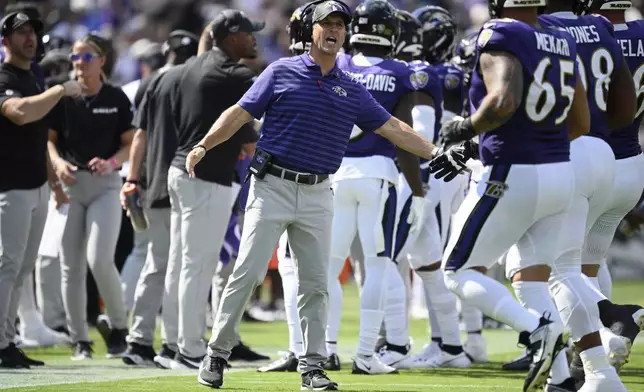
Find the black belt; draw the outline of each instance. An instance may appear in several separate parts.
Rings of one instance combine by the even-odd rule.
[[[272,165],[268,171],[268,173],[274,176],[301,184],[314,185],[326,180],[330,176],[327,174],[309,174],[296,172],[291,170]]]

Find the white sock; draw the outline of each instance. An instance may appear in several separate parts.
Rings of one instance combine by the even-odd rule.
[[[416,271],[423,281],[426,298],[431,298],[432,307],[435,311],[436,321],[441,331],[443,345],[458,346],[462,346],[462,342],[460,336],[458,313],[456,309],[456,297],[445,285],[444,277],[442,269],[438,269],[434,271]]]
[[[403,278],[398,271],[395,264],[391,263],[387,272],[387,291],[385,305],[385,315],[384,320],[385,324],[386,338],[387,342],[394,345],[403,346],[409,342],[408,319],[406,291],[406,287]]]
[[[486,315],[510,326],[518,332],[526,331],[532,332],[539,326],[540,316],[525,309],[517,302],[507,288],[500,283],[474,270],[468,269],[445,274],[445,278],[448,288],[461,298],[462,301],[478,308]]]
[[[371,357],[374,353],[384,316],[384,306],[386,294],[386,274],[389,269],[389,264],[393,262],[385,257],[370,257],[365,259],[365,279],[361,297],[360,312],[360,327],[358,351],[358,355]]]
[[[604,258],[603,262],[600,266],[598,275],[598,279],[599,287],[601,292],[609,301],[612,296],[612,289],[613,285],[612,282],[612,278],[610,272],[606,263],[606,258]]]
[[[327,352],[337,354],[337,343],[341,321],[343,298],[343,291],[339,280],[339,276],[345,263],[345,259],[338,257],[331,257],[330,260],[328,274],[328,283],[327,287],[328,293],[328,305],[326,335],[326,342]]]
[[[475,307],[470,304],[461,304],[461,315],[467,332],[469,333],[482,331],[483,327],[483,317],[482,313],[479,309]]]
[[[600,289],[599,282],[597,277],[589,277],[582,273],[581,275],[583,279],[591,290],[587,293],[593,297],[593,301],[596,303],[607,299],[601,291]]]
[[[412,297],[411,306],[417,308],[425,308],[427,307],[422,281],[418,275],[414,273],[414,278],[412,282]]]
[[[303,352],[303,340],[297,305],[297,287],[298,283],[292,259],[285,258],[279,261],[278,270],[282,278],[282,283],[284,295],[284,302],[287,324],[289,332],[289,350],[299,357]]]
[[[569,367],[566,354],[566,350],[562,350],[557,356],[554,361],[550,373],[550,383],[555,385],[563,383],[567,378],[570,378],[570,374]]]
[[[593,347],[585,350],[580,353],[580,357],[582,361],[584,370],[586,374],[590,374],[599,372],[603,372],[613,368],[609,365],[606,353],[601,345],[597,347]]]
[[[442,335],[436,312],[431,299],[426,299],[428,309],[429,319],[429,324],[431,336],[432,340],[442,340]]]

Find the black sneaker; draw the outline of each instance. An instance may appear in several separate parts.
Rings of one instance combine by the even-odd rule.
[[[23,350],[19,349],[14,343],[10,343],[9,347],[13,347],[13,348],[26,364],[30,366],[44,366],[45,364],[43,361],[37,360],[30,358],[25,354]]]
[[[575,384],[575,381],[571,378],[567,378],[563,383],[557,384],[556,385],[552,384],[546,384],[546,386],[544,390],[544,392],[577,392],[578,390]]]
[[[329,390],[338,390],[338,384],[334,382],[329,379],[324,371],[316,369],[302,374],[301,376],[302,382],[301,386],[301,390],[312,390],[316,391]]]
[[[323,365],[324,370],[331,371],[337,371],[341,370],[341,363],[339,358],[337,354],[334,353],[330,355],[329,356]]]
[[[71,359],[75,361],[88,359],[92,359],[92,355],[93,351],[92,346],[93,342],[87,342],[81,341],[73,344],[74,350],[73,355]]]
[[[10,345],[0,351],[0,368],[23,369],[29,369],[30,365],[25,361],[23,357],[20,353],[15,345],[12,342]]]
[[[113,329],[110,324],[109,319],[106,315],[101,315],[97,318],[96,327],[101,335],[107,347],[107,358],[121,358],[128,348],[126,340],[128,333],[128,329]]]
[[[174,369],[199,369],[201,365],[203,360],[208,355],[201,357],[189,357],[177,352],[177,353],[171,366]]]
[[[172,369],[172,362],[174,362],[174,358],[177,354],[177,352],[171,349],[167,344],[163,344],[159,353],[154,358],[154,363],[158,368],[163,369]]]
[[[259,372],[293,372],[297,371],[298,364],[298,360],[295,355],[295,354],[291,352],[287,352],[283,357],[265,366],[261,367],[256,370]]]
[[[511,371],[520,371],[527,372],[532,362],[532,355],[530,351],[526,350],[522,355],[507,362],[502,365],[502,370]]]
[[[526,340],[528,344],[526,345],[532,355],[532,361],[525,380],[523,388],[524,392],[543,389],[553,362],[557,355],[565,346],[562,339],[563,333],[561,326],[553,323],[545,313],[540,319],[539,326],[533,331],[529,335],[527,339],[520,337],[520,340]],[[519,335],[525,335],[524,331]]]
[[[600,310],[600,316],[603,324],[614,333],[620,336],[627,338],[634,344],[636,338],[640,331],[644,329],[644,308],[638,305],[621,305],[613,304],[608,301],[601,301],[598,305]],[[606,306],[605,302],[607,302],[611,305]]]
[[[252,362],[265,360],[269,360],[270,357],[260,354],[254,351],[247,346],[240,342],[236,346],[232,348],[230,356],[228,361],[243,361]]]
[[[123,362],[127,365],[136,366],[145,366],[147,367],[154,366],[155,362],[154,361],[156,354],[152,346],[137,344],[139,343],[130,343],[128,348],[122,358]]]
[[[201,364],[199,374],[197,379],[200,384],[213,388],[218,389],[223,385],[223,376],[224,368],[227,367],[227,362],[225,359],[218,357],[212,357],[206,354]]]

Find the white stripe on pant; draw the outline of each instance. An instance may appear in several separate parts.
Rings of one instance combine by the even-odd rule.
[[[166,289],[168,295],[173,296],[177,293],[178,303],[178,319],[177,344],[181,355],[193,358],[205,355],[205,347],[203,343],[203,336],[208,294],[219,259],[219,253],[224,240],[231,211],[232,187],[188,177],[187,173],[175,167],[170,167],[168,175],[168,188],[172,206],[171,229],[171,259],[166,276]]]
[[[94,175],[86,171],[78,171],[76,175],[76,184],[66,185],[65,189],[70,198],[70,206],[62,241],[61,257],[63,302],[65,307],[69,332],[73,342],[89,341],[86,309],[87,303],[86,280],[88,263],[96,282],[99,292],[105,304],[106,311],[112,327],[118,329],[127,329],[127,316],[118,272],[114,262],[114,254],[119,234],[122,213],[119,198],[121,180],[117,172],[104,176]]]
[[[283,232],[287,229],[290,246],[298,265],[298,306],[301,328],[304,335],[304,351],[300,359],[300,370],[304,372],[321,368],[320,363],[326,360],[325,333],[327,314],[327,271],[330,254],[331,230],[333,215],[333,198],[329,180],[315,185],[299,185],[293,182],[268,175],[262,180],[252,177],[247,204],[238,259],[223,294],[214,324],[208,351],[209,355],[227,359],[236,341],[235,331],[238,327],[246,305],[254,288],[264,280],[270,258]]]
[[[47,216],[47,202],[50,195],[46,184],[39,188],[28,190],[13,190],[0,193],[0,349],[6,348],[16,335],[15,323],[22,285],[26,276],[33,272],[38,251]]]
[[[139,344],[151,346],[154,342],[154,334],[156,323],[156,316],[162,303],[169,254],[170,238],[170,208],[151,208],[145,210],[149,225],[146,236],[149,240],[146,259],[134,292],[134,303],[132,313],[132,327],[129,332],[128,341]],[[164,324],[172,323],[176,324],[177,315],[164,320]],[[169,328],[177,330],[177,326]]]

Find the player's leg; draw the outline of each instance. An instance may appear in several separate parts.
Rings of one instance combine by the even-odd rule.
[[[360,331],[357,357],[354,362],[353,373],[366,374],[379,374],[397,372],[393,367],[382,364],[374,353],[384,316],[384,308],[387,291],[387,273],[392,262],[396,212],[397,206],[397,194],[395,185],[380,179],[361,179],[356,181],[361,191],[357,196],[358,200],[358,231],[364,254],[365,278],[361,295],[360,312]],[[399,284],[404,285],[401,278]]]
[[[53,257],[41,254],[37,258],[35,271],[36,297],[37,303],[42,315],[45,325],[54,330],[61,332],[66,331],[65,312],[62,301],[61,282],[61,271],[60,260],[58,256]]]
[[[560,349],[557,344],[563,331],[561,326],[522,307],[503,285],[481,273],[490,267],[514,244],[525,234],[535,221],[539,192],[540,171],[533,165],[494,165],[485,168],[481,181],[471,189],[454,219],[453,230],[443,259],[447,285],[465,302],[477,306],[485,314],[511,326],[520,333],[519,341],[525,343],[536,355],[525,382],[524,390],[544,385],[554,357]],[[572,170],[566,163],[548,165],[556,170],[569,171],[572,178]],[[557,233],[553,232],[552,237],[557,239]]]
[[[351,243],[357,234],[357,205],[356,192],[361,192],[360,185],[360,180],[348,179],[332,183],[334,210],[332,229],[331,246],[328,276],[328,309],[326,333],[326,348],[329,359],[325,364],[325,370],[339,370],[339,364],[337,343],[339,334],[342,310],[343,294],[339,276],[345,264],[346,259],[349,254]]]
[[[134,297],[137,284],[142,270],[147,259],[149,236],[148,230],[141,232],[134,232],[134,246],[127,258],[120,273],[120,279],[126,306],[128,313],[132,311],[134,303]]]
[[[136,287],[132,312],[132,325],[127,340],[129,344],[128,351],[124,354],[123,361],[129,365],[154,366],[154,359],[156,354],[153,348],[157,315],[162,303],[164,284],[168,263],[171,213],[169,208],[152,208],[145,211],[149,225],[147,232],[148,244],[147,257]]]

